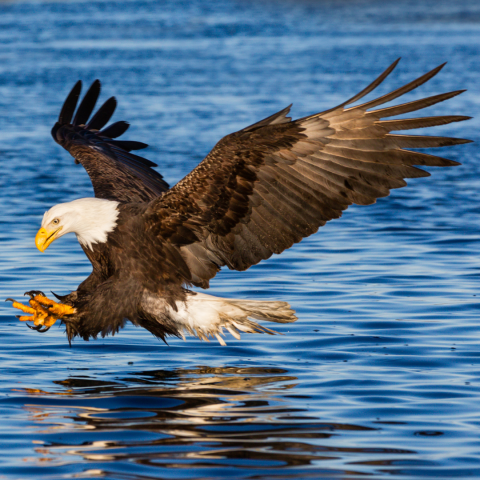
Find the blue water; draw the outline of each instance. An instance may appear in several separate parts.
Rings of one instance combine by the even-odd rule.
[[[91,342],[75,341],[71,349],[60,326],[41,336],[16,320],[9,304],[0,304],[0,479],[100,478],[134,480],[165,478],[191,479],[380,478],[480,478],[480,203],[480,145],[471,144],[445,149],[442,154],[464,165],[450,169],[431,169],[433,177],[409,180],[409,186],[369,207],[355,207],[294,248],[242,273],[224,271],[212,283],[211,293],[220,296],[288,301],[297,312],[298,322],[277,327],[282,336],[243,335],[241,342],[229,337],[227,348],[193,339],[171,339],[169,347],[131,324],[116,336]],[[123,3],[93,0],[86,2],[0,2],[0,298],[20,297],[29,289],[69,293],[91,270],[75,238],[63,237],[41,255],[32,242],[44,211],[56,203],[93,195],[88,176],[49,136],[64,97],[76,80],[102,79],[105,98],[116,94],[120,104],[115,119],[133,123],[127,138],[151,144],[144,154],[155,162],[172,185],[195,166],[220,138],[292,103],[296,118],[328,108],[355,94],[399,56],[404,57],[397,70],[379,90],[382,94],[448,60],[441,74],[408,96],[408,100],[466,87],[467,93],[431,108],[426,114],[480,115],[480,6],[479,2],[350,0],[307,2],[190,1],[151,2],[134,0]],[[431,133],[477,139],[480,119],[436,128]]]

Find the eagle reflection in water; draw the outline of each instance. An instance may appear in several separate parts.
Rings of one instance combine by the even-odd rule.
[[[390,133],[459,122],[470,117],[455,115],[391,119],[438,103],[460,94],[460,90],[428,97],[389,107],[380,107],[426,83],[442,69],[442,65],[392,92],[359,105],[350,106],[374,90],[396,67],[398,59],[372,83],[347,101],[329,110],[292,121],[287,108],[222,139],[196,168],[171,189],[154,168],[156,164],[131,152],[148,146],[140,142],[116,140],[128,129],[129,124],[121,121],[106,126],[115,110],[117,100],[110,98],[92,115],[100,90],[100,81],[95,81],[76,108],[81,90],[81,81],[73,87],[52,130],[53,139],[67,150],[85,168],[91,179],[96,196],[57,205],[46,212],[35,240],[38,249],[43,252],[53,241],[72,231],[94,267],[91,275],[74,291],[53,301],[39,291],[31,291],[29,306],[14,301],[13,306],[26,314],[19,317],[21,321],[33,320],[35,330],[45,332],[59,319],[65,324],[68,341],[78,336],[86,340],[118,332],[127,320],[148,330],[157,337],[194,335],[203,340],[214,337],[225,346],[222,335],[227,332],[239,339],[241,333],[277,333],[256,321],[287,323],[297,319],[287,302],[224,299],[193,291],[191,287],[209,288],[209,282],[223,266],[241,271],[287,249],[341,214],[351,204],[368,205],[389,194],[391,189],[406,186],[405,178],[425,177],[430,174],[415,166],[455,166],[459,163],[444,158],[407,149],[438,147],[467,143],[466,139]]]
[[[44,463],[72,463],[82,470],[89,464],[110,474],[131,472],[133,478],[159,478],[155,473],[170,478],[164,469],[188,469],[195,478],[206,478],[203,469],[225,467],[246,468],[250,474],[257,469],[263,472],[271,470],[273,474],[283,467],[310,468],[317,462],[344,458],[346,463],[351,462],[352,456],[372,453],[372,448],[354,444],[359,433],[377,435],[380,428],[324,421],[306,412],[308,408],[293,407],[289,396],[294,395],[297,378],[284,369],[253,367],[199,367],[190,369],[162,370],[129,373],[127,377],[107,382],[84,376],[55,382],[61,388],[51,392],[30,389],[25,391],[32,399],[26,407],[35,426],[35,460]],[[387,449],[375,446],[375,455],[386,463],[390,455],[411,454],[416,452]],[[347,472],[339,468],[338,473],[363,473],[351,470]]]

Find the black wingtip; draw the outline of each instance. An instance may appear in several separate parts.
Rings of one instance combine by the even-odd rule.
[[[61,125],[69,124],[71,121],[81,92],[82,86],[82,82],[80,79],[74,86],[67,97],[63,105],[57,122]]]
[[[117,138],[124,134],[128,129],[131,125],[127,122],[123,121],[119,121],[103,129],[100,133],[103,135],[112,139]]]
[[[139,150],[147,148],[149,145],[145,143],[141,142],[132,141],[112,140],[111,139],[108,143],[115,146],[119,147],[128,152],[132,151],[133,150]]]
[[[86,126],[87,129],[96,130],[101,130],[105,126],[112,116],[117,106],[117,102],[115,97],[110,97],[98,110]]]
[[[76,113],[73,121],[73,125],[81,125],[86,124],[95,107],[97,101],[101,91],[101,83],[97,78],[91,85],[80,104]]]

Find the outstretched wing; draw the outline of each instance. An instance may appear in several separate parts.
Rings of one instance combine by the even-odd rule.
[[[275,253],[280,253],[302,239],[312,234],[329,220],[339,217],[350,204],[368,205],[389,194],[391,189],[406,186],[405,178],[424,177],[430,174],[413,166],[455,166],[456,162],[428,154],[405,150],[411,148],[438,147],[466,143],[470,140],[442,137],[393,134],[389,132],[441,125],[468,119],[464,116],[445,116],[390,120],[382,119],[419,110],[458,95],[462,90],[434,96],[396,106],[369,111],[373,108],[393,100],[423,84],[439,72],[443,65],[391,93],[357,106],[345,108],[369,93],[387,77],[397,64],[397,60],[367,88],[344,103],[327,111],[289,122],[282,113],[275,122],[262,122],[223,138],[195,169],[174,187],[149,205],[150,225],[162,240],[178,246],[191,273],[190,283],[208,288],[208,282],[224,264],[235,270],[244,270]]]
[[[128,122],[120,121],[104,128],[114,113],[117,103],[114,97],[108,99],[89,120],[100,93],[101,86],[99,81],[95,80],[75,112],[82,85],[81,81],[77,82],[65,101],[57,122],[52,129],[53,139],[72,154],[76,163],[81,163],[90,176],[96,197],[123,202],[143,202],[152,200],[170,188],[160,174],[151,168],[157,164],[131,153],[131,151],[145,148],[149,145],[139,142],[115,140],[129,128]]]

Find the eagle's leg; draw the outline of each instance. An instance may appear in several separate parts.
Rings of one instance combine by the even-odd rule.
[[[13,307],[32,315],[16,316],[21,321],[33,321],[35,327],[27,326],[42,333],[47,331],[57,320],[76,312],[74,308],[68,305],[60,304],[46,297],[43,292],[35,291],[31,291],[24,294],[31,296],[29,301],[30,307],[11,299],[6,299],[13,302]]]

